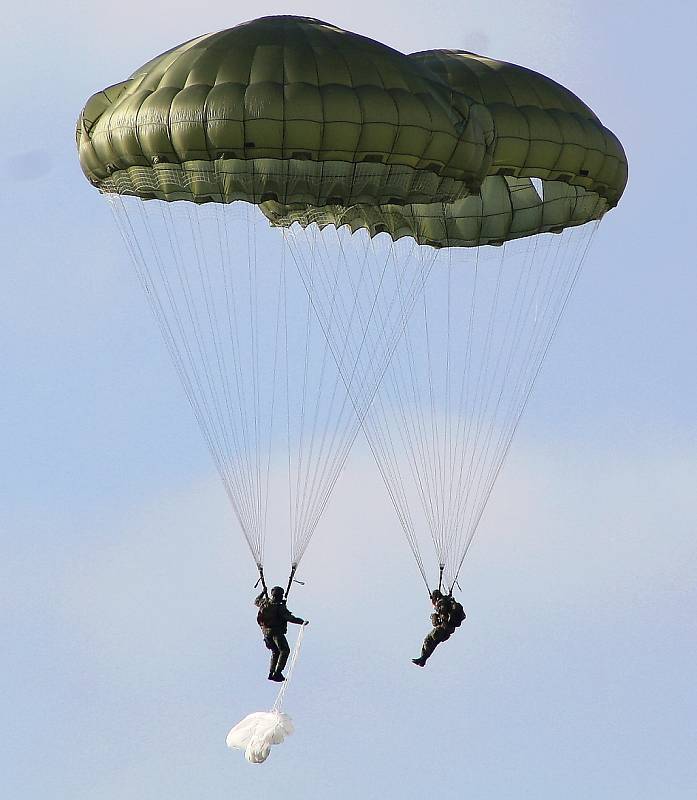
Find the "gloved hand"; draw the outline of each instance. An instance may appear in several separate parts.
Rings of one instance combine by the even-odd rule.
[[[309,625],[309,621],[308,620],[304,620],[302,624],[304,625],[302,626],[306,626]]]

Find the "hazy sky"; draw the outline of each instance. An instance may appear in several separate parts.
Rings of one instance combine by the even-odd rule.
[[[4,794],[14,800],[171,800],[359,798],[454,796],[485,800],[684,800],[697,794],[697,638],[697,354],[692,161],[696,131],[693,49],[697,18],[692,2],[438,1],[277,4],[220,2],[150,4],[125,0],[112,7],[102,3],[15,4],[3,12],[3,124],[0,128],[1,223],[5,278],[0,298],[2,465],[0,469],[0,528],[3,536],[0,599],[4,660],[0,711],[8,728],[0,758]],[[174,43],[271,12],[312,15],[408,51],[439,47],[473,50],[538,69],[580,94],[624,143],[631,179],[621,205],[605,219],[465,567],[463,600],[469,620],[422,671],[410,664],[429,625],[424,590],[370,457],[359,441],[302,569],[308,585],[295,591],[290,608],[313,621],[286,704],[298,731],[259,768],[224,747],[225,732],[245,714],[271,706],[275,689],[264,680],[267,660],[250,606],[254,569],[105,205],[81,175],[74,149],[74,123],[86,98]]]

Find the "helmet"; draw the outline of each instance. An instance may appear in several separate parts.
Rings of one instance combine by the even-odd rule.
[[[435,589],[430,593],[430,597],[432,601],[434,603],[443,598],[443,595],[441,591],[437,589]]]
[[[271,599],[275,601],[279,601],[283,599],[285,593],[283,588],[279,586],[274,586],[270,592]]]

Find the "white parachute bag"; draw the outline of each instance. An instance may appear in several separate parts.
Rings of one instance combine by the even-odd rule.
[[[286,737],[294,733],[294,727],[290,715],[281,712],[286,690],[291,679],[300,648],[305,626],[301,626],[289,664],[287,679],[281,686],[275,702],[270,711],[262,712],[255,712],[248,715],[230,730],[226,738],[226,743],[229,748],[243,750],[246,759],[251,763],[257,764],[262,763],[268,758],[272,746],[283,743]]]

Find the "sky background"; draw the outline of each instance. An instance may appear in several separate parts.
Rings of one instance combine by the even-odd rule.
[[[4,256],[0,316],[2,466],[0,470],[0,617],[3,657],[0,714],[7,727],[0,753],[3,794],[16,800],[189,800],[423,797],[435,794],[485,800],[685,800],[697,794],[697,635],[697,355],[692,162],[696,129],[693,52],[697,13],[692,2],[567,2],[563,0],[318,3],[122,2],[113,7],[102,3],[14,4],[3,12],[0,230]],[[422,671],[410,664],[428,627],[429,608],[415,566],[366,447],[359,441],[301,570],[308,584],[296,591],[289,606],[312,622],[286,704],[298,731],[259,768],[224,747],[225,732],[245,714],[271,706],[276,690],[264,680],[267,661],[250,604],[255,571],[107,208],[81,175],[74,149],[74,122],[87,97],[160,52],[195,35],[271,13],[307,14],[380,40],[406,52],[443,46],[478,51],[547,73],[582,97],[625,144],[631,170],[627,194],[602,225],[462,574],[467,622]]]

